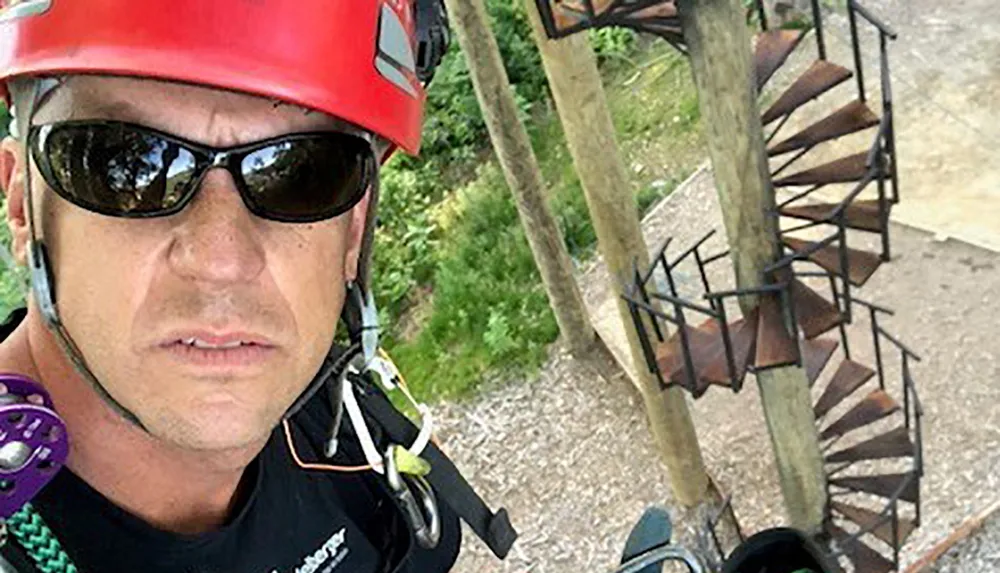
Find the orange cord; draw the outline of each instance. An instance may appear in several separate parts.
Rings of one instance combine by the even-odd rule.
[[[304,462],[299,456],[292,439],[290,427],[288,421],[286,419],[282,422],[287,444],[290,454],[298,466],[304,469],[325,471],[342,472],[357,472],[368,471],[373,469],[371,465],[351,466],[344,466]]]

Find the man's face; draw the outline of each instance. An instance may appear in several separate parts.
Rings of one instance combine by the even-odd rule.
[[[344,216],[311,225],[270,222],[252,215],[243,203],[228,172],[218,168],[209,172],[192,202],[180,214],[152,219],[115,219],[86,211],[59,198],[33,170],[36,224],[44,219],[44,239],[51,255],[60,316],[96,376],[115,399],[137,415],[152,435],[182,448],[212,450],[246,447],[266,437],[317,371],[330,345],[343,303],[345,281],[354,275],[363,221],[364,201]],[[38,111],[34,124],[71,119],[113,119],[138,123],[211,146],[227,147],[288,133],[338,128],[333,118],[255,97],[184,85],[123,78],[79,76],[59,87]]]

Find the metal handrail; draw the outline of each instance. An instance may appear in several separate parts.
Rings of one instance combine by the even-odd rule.
[[[894,40],[898,38],[898,34],[894,30],[873,14],[866,8],[857,2],[857,0],[848,0],[848,5],[849,9],[853,9],[870,23],[880,30],[885,35]]]
[[[775,283],[742,289],[738,289],[708,293],[703,296],[707,299],[717,299],[725,297],[738,296],[743,296],[773,292],[780,292],[787,289],[790,284],[786,282]]]
[[[887,134],[888,132],[889,120],[889,114],[883,114],[876,137],[869,149],[866,159],[866,167],[870,172],[874,169],[878,167],[875,163],[876,156],[882,147],[880,143]]]
[[[892,545],[894,549],[894,564],[898,570],[898,549],[897,545],[899,541],[897,505],[900,497],[916,476],[916,467],[908,473],[908,474],[890,498],[883,510],[876,515],[880,516],[866,527],[862,528],[847,537],[837,541],[838,549],[829,553],[831,557],[847,556],[849,551],[846,545],[851,544],[859,544],[861,536],[871,533],[879,527],[890,521],[895,522],[893,528],[895,541]]]
[[[782,234],[791,233],[815,227],[820,225],[827,224],[828,221],[824,220],[817,221],[812,221],[808,223],[804,223],[788,228],[780,230]]]
[[[851,300],[852,303],[858,303],[865,307],[879,311],[891,316],[895,315],[895,311],[877,304],[869,302],[863,299],[852,297]],[[843,296],[839,293],[835,293],[838,299],[843,298]],[[823,274],[829,275],[828,272]]]
[[[875,178],[880,167],[875,161],[875,158],[882,147],[880,143],[886,135],[890,124],[888,115],[883,115],[879,129],[866,157],[866,173],[864,177],[844,199],[825,216],[813,223],[831,223],[845,212],[847,208],[857,197]],[[795,196],[780,205],[785,206],[789,203],[802,198],[816,190],[811,188],[808,192]],[[809,225],[793,230],[800,230],[813,225]]]
[[[829,245],[840,236],[839,232],[815,243],[809,247],[801,251],[795,251],[764,268],[764,274],[775,272],[774,271],[784,267],[797,260],[805,260],[810,255]]]
[[[715,234],[717,230],[713,229],[705,235],[681,254],[676,257],[669,265],[670,270],[671,269],[675,268],[678,264],[697,250],[705,242]]]
[[[895,345],[897,346],[897,348],[916,360],[918,361],[922,361],[919,355],[918,355],[906,346],[895,337],[887,331],[880,325],[877,326],[877,331]]]
[[[826,49],[823,30],[822,15],[819,0],[812,0],[813,22],[817,40],[818,56],[820,60],[826,60]]]
[[[644,310],[651,315],[671,322],[676,321],[672,316],[668,315],[661,310],[652,305],[623,294],[622,297],[628,304],[633,305]]]
[[[650,296],[672,304],[703,313],[715,318],[720,318],[714,309],[695,304],[682,298],[654,291],[650,293]]]
[[[636,274],[642,284],[645,285],[652,277],[655,271],[657,264],[661,262],[665,262],[664,253],[671,243],[673,239],[673,236],[667,238],[656,252],[656,256],[652,258],[652,260],[648,268],[645,273],[641,273],[636,272]],[[665,266],[664,271],[666,272],[670,270]],[[633,266],[637,266],[634,259],[633,261]]]
[[[726,250],[721,252],[703,259],[702,263],[706,266],[716,261],[726,257],[730,255],[730,250]]]
[[[822,185],[817,184],[807,190],[807,191],[799,193],[788,199],[779,204],[776,208],[780,211],[783,208],[794,202],[807,196],[819,189]]]

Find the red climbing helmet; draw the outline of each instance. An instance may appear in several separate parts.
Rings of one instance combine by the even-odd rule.
[[[139,76],[179,81],[260,95],[328,113],[381,136],[410,153],[418,152],[426,82],[447,46],[447,30],[439,0],[51,0],[0,0],[0,97],[10,100],[6,84],[11,78],[81,73]]]

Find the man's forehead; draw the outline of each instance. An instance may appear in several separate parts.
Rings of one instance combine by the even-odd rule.
[[[79,75],[63,78],[55,89],[45,98],[36,115],[36,123],[74,119],[109,119],[146,124],[167,131],[185,131],[203,126],[208,122],[224,122],[251,132],[262,131],[255,139],[292,131],[305,131],[331,129],[363,133],[362,130],[343,120],[291,104],[253,95],[206,87],[152,79],[113,76]]]

